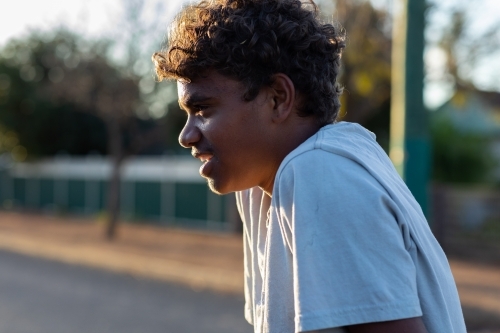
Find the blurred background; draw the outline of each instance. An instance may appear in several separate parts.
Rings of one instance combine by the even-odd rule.
[[[54,264],[6,253],[15,253],[102,268],[146,278],[148,287],[124,287],[122,292],[136,288],[169,298],[182,284],[192,286],[174,300],[185,299],[184,313],[200,316],[207,308],[220,309],[218,332],[249,332],[242,318],[241,283],[224,280],[223,275],[241,279],[241,226],[232,195],[218,196],[211,193],[198,173],[199,164],[176,140],[186,118],[178,108],[175,82],[156,83],[150,56],[165,44],[168,24],[187,0],[111,0],[33,1],[2,2],[0,14],[0,243],[2,263],[28,270],[40,266],[42,276]],[[340,83],[345,87],[341,111],[343,120],[357,122],[374,132],[378,141],[396,163],[407,163],[407,172],[400,171],[409,183],[420,202],[440,243],[452,261],[470,330],[500,330],[500,127],[500,2],[493,0],[429,0],[407,10],[407,19],[421,21],[406,35],[404,65],[408,74],[407,82],[397,81],[399,70],[391,59],[400,58],[394,47],[402,0],[317,0],[324,19],[342,24],[348,37]],[[20,303],[8,326],[0,326],[1,332],[42,332],[39,322],[59,311],[62,303],[54,301],[54,306],[30,322],[31,307]],[[394,137],[403,128],[424,141],[417,163],[407,143],[399,157]],[[179,319],[175,332],[209,331],[203,318],[194,322],[173,314],[160,328]],[[108,313],[108,321],[91,328],[82,320],[82,331],[117,331],[112,319],[124,325],[122,316]],[[82,272],[64,273],[58,277],[46,275],[47,282],[65,276],[66,281],[77,281]],[[415,109],[400,123],[395,103]],[[113,285],[120,285],[121,274],[79,281],[109,281]],[[7,289],[18,279],[16,274],[0,277]],[[14,294],[11,299],[0,300],[0,308],[8,308],[20,298]],[[96,292],[94,302],[102,305],[114,299]],[[70,327],[81,322],[68,315],[63,321]],[[103,311],[79,309],[90,318]],[[176,311],[175,305],[162,305],[155,310]],[[154,280],[178,283],[172,290]],[[151,322],[150,316],[123,316]],[[422,73],[412,77],[412,68],[422,67]],[[122,296],[131,301],[139,296]],[[145,303],[155,304],[156,300],[145,299]],[[90,283],[89,290],[100,290]],[[45,331],[56,332],[55,325]],[[214,257],[220,261],[213,268]],[[169,269],[157,271],[161,265]]]

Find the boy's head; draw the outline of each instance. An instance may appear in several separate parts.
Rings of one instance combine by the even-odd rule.
[[[273,74],[284,73],[291,79],[296,89],[303,97],[303,102],[299,109],[300,114],[304,116],[314,115],[322,125],[334,122],[337,118],[340,106],[339,97],[341,90],[337,84],[341,53],[345,45],[343,33],[330,24],[322,24],[317,17],[317,8],[313,2],[305,4],[300,0],[211,0],[188,6],[178,15],[171,28],[167,50],[154,54],[157,76],[162,79],[192,80],[212,69],[223,75],[242,81],[246,87],[245,100],[252,100],[262,86],[270,84]]]
[[[341,90],[337,84],[341,53],[345,45],[343,34],[330,24],[322,24],[318,21],[316,7],[313,2],[306,5],[299,0],[213,0],[186,7],[175,20],[170,31],[167,49],[153,55],[157,74],[160,79],[174,79],[178,81],[179,103],[189,116],[179,139],[181,145],[192,149],[192,154],[204,162],[200,170],[201,175],[208,179],[211,189],[218,193],[226,193],[259,186],[271,195],[275,175],[284,157],[321,127],[336,120],[340,106],[339,97]]]

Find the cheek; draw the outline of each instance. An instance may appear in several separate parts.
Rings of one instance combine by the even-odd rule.
[[[235,136],[234,125],[230,120],[224,117],[219,116],[207,119],[202,123],[198,125],[200,130],[206,138],[206,139],[210,141],[215,145],[220,146],[224,146],[231,142]]]
[[[209,118],[208,118],[204,124],[200,125],[200,129],[208,141],[222,154],[221,159],[233,158],[244,159],[246,156],[254,153],[261,144],[263,137],[263,130],[260,125],[259,120],[251,110],[247,110],[234,108],[229,112]]]

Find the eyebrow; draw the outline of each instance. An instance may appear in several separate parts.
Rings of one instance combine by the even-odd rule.
[[[184,107],[182,106],[190,107],[196,104],[203,102],[205,102],[211,99],[211,97],[198,94],[194,93],[196,94],[190,95],[185,99],[183,100],[179,100],[179,104],[182,109]]]

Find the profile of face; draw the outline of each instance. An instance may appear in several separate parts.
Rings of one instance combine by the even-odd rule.
[[[186,148],[191,148],[193,156],[201,160],[200,175],[207,179],[211,190],[216,193],[223,194],[246,189],[256,186],[266,187],[273,182],[277,167],[273,154],[271,128],[272,124],[271,117],[274,101],[271,95],[266,89],[261,89],[257,97],[250,101],[244,100],[245,86],[241,82],[212,71],[207,75],[188,82],[178,81],[179,104],[187,114],[186,124],[180,134],[179,143]]]

